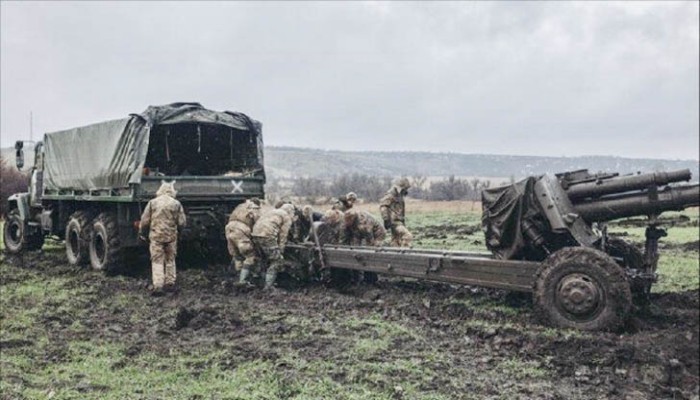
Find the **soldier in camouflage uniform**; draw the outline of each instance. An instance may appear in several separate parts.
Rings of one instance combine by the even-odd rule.
[[[373,217],[370,213],[351,209],[345,212],[344,217],[345,243],[359,247],[361,245],[378,247],[382,245],[386,235],[386,230],[378,220]],[[375,283],[378,279],[377,274],[372,272],[362,271],[363,280],[368,283]],[[355,272],[353,276],[355,280],[359,279],[359,273]]]
[[[335,209],[344,212],[352,208],[357,200],[357,196],[354,192],[350,192],[345,195],[339,197],[331,209]]]
[[[251,235],[253,226],[260,216],[260,207],[258,199],[250,199],[237,206],[230,215],[229,221],[225,228],[225,235],[227,240],[228,250],[236,271],[240,272],[244,268],[249,270],[257,263],[257,255],[253,244]]]
[[[293,225],[293,241],[300,242],[309,241],[311,234],[311,229],[313,222],[320,221],[323,216],[322,213],[314,211],[312,207],[308,205],[306,205],[301,208],[301,212],[295,212],[298,218]]]
[[[386,229],[370,213],[356,210],[347,210],[344,215],[345,238],[347,243],[351,245],[381,246],[386,235]]]
[[[334,208],[325,212],[321,220],[324,223],[320,239],[322,243],[330,243],[335,244],[344,243],[345,239],[343,224],[344,224],[344,213],[341,211]]]
[[[380,211],[386,229],[391,231],[392,236],[391,245],[399,247],[410,247],[413,236],[405,226],[405,205],[404,196],[407,194],[410,184],[407,178],[400,178],[397,182],[380,200]]]
[[[174,288],[176,277],[176,270],[175,259],[177,252],[177,245],[178,233],[186,225],[186,217],[181,203],[175,199],[176,195],[174,188],[174,183],[163,182],[154,199],[150,200],[146,206],[140,220],[139,237],[145,240],[145,231],[150,229],[148,237],[150,244],[149,249],[151,258],[152,268],[153,294],[158,295],[165,289]]]
[[[283,254],[287,241],[290,229],[295,217],[295,210],[293,205],[289,204],[284,204],[278,209],[271,210],[263,214],[253,226],[252,235],[253,242],[258,249],[267,267],[265,281],[265,290],[273,289],[278,272],[283,268],[284,264]],[[245,267],[241,272],[240,283],[246,282],[249,272]]]

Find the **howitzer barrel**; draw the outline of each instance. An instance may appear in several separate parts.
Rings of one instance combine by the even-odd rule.
[[[570,200],[575,204],[582,199],[590,197],[597,197],[617,193],[622,193],[630,191],[646,189],[652,186],[661,186],[676,182],[691,180],[691,173],[689,169],[651,173],[635,175],[620,176],[572,185],[565,189]]]
[[[700,205],[700,184],[678,187],[669,187],[662,191],[620,195],[607,197],[596,200],[588,200],[574,204],[575,211],[587,222],[597,222],[635,216],[658,214],[665,211],[679,210]]]

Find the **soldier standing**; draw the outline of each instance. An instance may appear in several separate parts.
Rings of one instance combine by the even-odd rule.
[[[267,266],[265,280],[265,290],[273,289],[276,278],[279,271],[283,266],[283,254],[287,241],[291,226],[295,217],[295,209],[293,205],[289,204],[284,204],[278,209],[271,210],[263,214],[254,225],[252,231],[252,236],[253,242],[260,251]],[[246,282],[247,274],[244,277],[244,270],[243,268],[240,279],[241,283]]]
[[[229,253],[232,257],[232,263],[236,271],[242,274],[244,269],[247,276],[250,272],[250,269],[256,264],[257,256],[252,240],[252,228],[260,216],[260,210],[259,199],[247,200],[235,208],[231,214],[228,223],[225,228],[225,234]]]
[[[156,193],[156,197],[148,202],[141,217],[139,232],[139,237],[145,240],[145,232],[150,228],[148,236],[150,243],[149,248],[152,266],[153,295],[158,295],[162,294],[163,289],[173,289],[176,281],[176,270],[175,259],[177,252],[177,244],[178,234],[186,224],[186,217],[181,203],[175,199],[176,193],[173,183],[163,182]]]
[[[392,239],[390,245],[400,247],[410,247],[413,236],[405,226],[405,203],[404,198],[410,188],[410,184],[407,178],[401,178],[391,188],[380,200],[380,211],[386,229],[391,231]]]

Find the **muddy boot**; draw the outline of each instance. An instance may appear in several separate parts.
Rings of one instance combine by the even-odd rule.
[[[152,288],[150,292],[151,296],[156,297],[160,297],[164,295],[165,293],[163,289],[164,288]]]
[[[277,275],[277,271],[268,271],[265,277],[265,283],[264,290],[268,291],[272,291],[276,290],[275,283]]]
[[[168,284],[170,285],[165,285],[164,290],[165,292],[175,294],[179,293],[179,286],[178,288],[177,284]]]
[[[246,268],[242,268],[244,269],[241,269],[239,279],[236,285],[237,286],[247,286],[250,284],[248,280],[250,273],[250,269]]]

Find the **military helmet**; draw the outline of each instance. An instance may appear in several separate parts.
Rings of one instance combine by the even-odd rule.
[[[346,201],[353,202],[357,201],[357,196],[354,192],[350,192],[345,195],[345,197]]]
[[[396,182],[396,186],[397,186],[402,189],[408,189],[412,186],[411,185],[409,181],[408,178],[404,177],[402,177]]]

